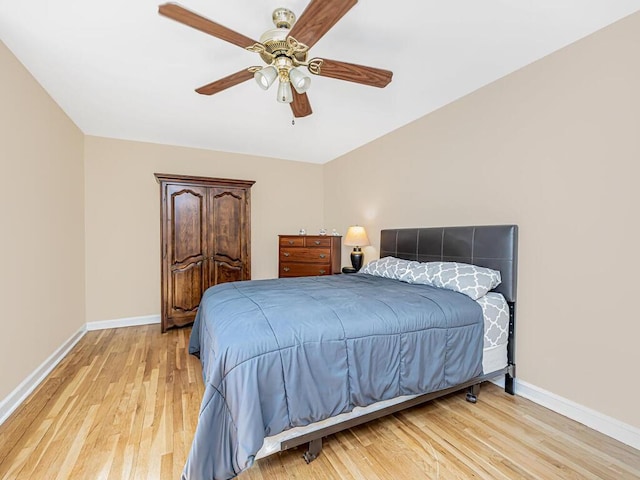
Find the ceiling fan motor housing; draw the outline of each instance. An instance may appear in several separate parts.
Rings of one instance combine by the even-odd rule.
[[[274,57],[286,56],[292,59],[296,66],[307,61],[307,55],[306,51],[299,51],[292,53],[290,51],[291,47],[287,40],[290,30],[289,28],[277,28],[266,31],[260,38],[260,42],[265,48],[265,52],[259,53],[265,63],[270,64],[272,63]]]

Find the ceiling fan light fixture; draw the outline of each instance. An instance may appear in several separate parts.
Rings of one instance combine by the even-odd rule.
[[[280,80],[277,95],[277,101],[280,103],[292,103],[293,99],[293,95],[291,87],[291,83],[288,81],[284,81]]]
[[[278,71],[275,66],[269,65],[259,70],[254,73],[254,78],[259,86],[264,90],[266,90],[273,84],[275,80],[278,76]]]
[[[311,82],[311,78],[307,75],[297,68],[292,68],[289,72],[289,78],[291,83],[295,89],[297,93],[302,94],[306,92],[310,88]]]

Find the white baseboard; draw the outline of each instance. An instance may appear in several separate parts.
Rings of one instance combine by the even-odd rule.
[[[85,334],[87,330],[85,325],[76,332],[61,346],[51,355],[23,381],[6,397],[0,401],[0,426],[15,410],[36,388],[69,352]]]
[[[538,387],[516,378],[515,387],[516,394],[589,427],[636,449],[640,450],[640,429],[624,423],[616,419]],[[492,382],[504,388],[504,377]]]
[[[100,330],[114,328],[118,328],[154,324],[160,324],[160,314],[143,316],[100,321],[89,322],[85,325],[88,331]]]

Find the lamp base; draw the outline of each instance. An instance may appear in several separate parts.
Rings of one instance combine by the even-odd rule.
[[[356,272],[360,270],[362,266],[363,260],[363,252],[362,252],[360,247],[354,247],[354,248],[350,255],[352,265]]]

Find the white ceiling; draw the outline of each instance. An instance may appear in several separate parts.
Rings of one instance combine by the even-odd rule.
[[[252,65],[261,65],[260,56],[159,15],[156,10],[162,1],[140,0],[20,0],[0,0],[0,38],[85,134],[249,154],[317,163],[325,163],[428,113],[621,18],[640,10],[640,0],[403,0],[361,0],[311,49],[310,57],[322,57],[393,70],[393,80],[385,90],[314,75],[308,94],[314,114],[293,122],[290,107],[276,102],[275,86],[265,92],[251,80],[209,97],[196,94],[193,89]],[[254,39],[273,26],[270,15],[276,7],[285,6],[300,15],[310,0],[179,0],[183,6]]]

